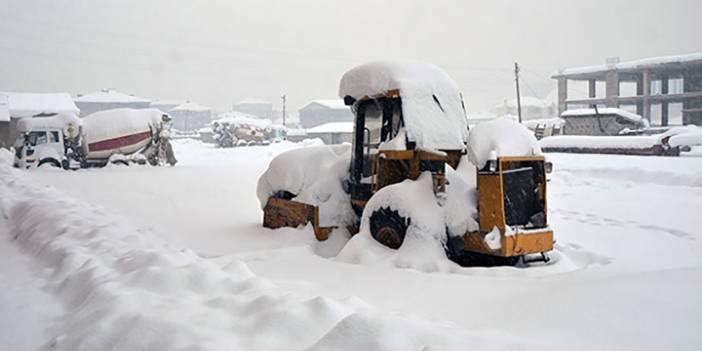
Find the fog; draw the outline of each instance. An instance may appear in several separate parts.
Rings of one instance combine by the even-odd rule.
[[[619,56],[623,60],[702,51],[699,23],[702,0],[654,1],[565,1],[344,1],[194,1],[176,0],[68,1],[0,0],[0,91],[22,91],[86,93],[106,87],[154,99],[190,99],[222,110],[247,97],[264,98],[280,106],[280,94],[288,95],[288,110],[296,110],[313,98],[335,98],[340,76],[350,67],[369,60],[384,59],[417,59],[435,63],[447,70],[463,90],[470,111],[479,111],[514,95],[513,62],[518,61],[523,67],[524,94],[543,98],[556,86],[549,76],[561,67],[600,64],[608,57]]]

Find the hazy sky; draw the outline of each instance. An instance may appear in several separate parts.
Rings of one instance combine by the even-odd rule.
[[[313,98],[336,98],[339,77],[349,68],[369,60],[384,59],[417,59],[433,62],[447,70],[463,90],[470,111],[482,110],[514,95],[512,67],[516,60],[524,67],[524,94],[545,97],[556,85],[548,77],[560,67],[600,64],[609,56],[620,56],[622,60],[702,51],[702,0],[639,1],[635,0],[524,1],[389,1],[357,0],[353,1],[313,0],[280,1],[168,0],[71,1],[53,0],[0,0],[0,90],[84,93],[107,87],[153,99],[189,99],[221,109],[247,97],[263,98],[280,105],[280,94],[287,93],[290,110],[296,110]]]

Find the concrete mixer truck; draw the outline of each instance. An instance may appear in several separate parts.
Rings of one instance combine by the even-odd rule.
[[[170,116],[156,109],[116,109],[97,112],[81,118],[74,115],[56,115],[48,117],[40,117],[21,119],[17,126],[19,136],[15,144],[15,167],[28,168],[47,164],[52,166],[70,169],[105,166],[109,163],[148,163],[152,165],[175,164],[176,162],[170,142]]]

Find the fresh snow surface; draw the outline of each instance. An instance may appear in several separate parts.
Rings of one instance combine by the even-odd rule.
[[[348,96],[358,99],[386,93],[392,90],[399,89],[402,100],[403,116],[408,139],[415,142],[418,148],[449,150],[463,150],[468,134],[468,124],[461,94],[456,84],[445,72],[435,65],[411,61],[377,61],[358,66],[345,73],[340,82],[339,95],[342,99]]]
[[[702,284],[702,233],[697,209],[702,208],[702,148],[675,158],[604,155],[547,154],[554,167],[549,183],[549,220],[557,241],[549,264],[533,264],[528,267],[462,268],[445,261],[429,261],[435,247],[414,255],[350,264],[336,257],[348,239],[348,233],[337,229],[326,242],[317,242],[310,228],[269,230],[261,227],[262,214],[256,192],[257,181],[275,155],[307,145],[286,143],[223,150],[194,140],[174,140],[173,145],[180,162],[176,168],[117,167],[69,172],[45,169],[23,172],[0,166],[0,207],[10,208],[29,203],[37,205],[36,219],[31,209],[12,220],[45,229],[53,221],[50,231],[18,241],[0,241],[9,254],[0,255],[0,266],[26,273],[19,265],[42,264],[64,256],[66,263],[47,268],[49,274],[34,270],[26,280],[33,283],[17,295],[3,290],[0,295],[16,303],[19,297],[45,307],[51,303],[30,292],[31,286],[47,286],[48,299],[69,307],[58,321],[39,313],[23,324],[14,314],[0,314],[0,320],[17,325],[35,346],[58,339],[60,347],[70,348],[77,339],[85,340],[84,349],[160,349],[155,343],[171,340],[174,350],[186,340],[192,350],[245,349],[304,349],[314,343],[317,349],[391,349],[401,342],[412,342],[395,349],[461,349],[697,350],[702,342],[702,305],[698,302]],[[237,285],[247,273],[236,261],[242,261],[253,273],[251,290],[222,291],[228,284]],[[345,317],[313,303],[315,299],[356,311]],[[365,257],[381,257],[387,249],[369,241]],[[51,237],[58,239],[41,253],[26,249]],[[95,291],[82,307],[70,308],[78,300],[76,292]],[[92,347],[96,330],[105,336],[111,347]],[[0,349],[22,349],[4,344],[13,329],[0,329]],[[9,250],[29,252],[33,261],[14,259]],[[73,273],[81,259],[91,259],[76,277]],[[461,167],[456,171],[466,179],[475,172]],[[57,289],[57,280],[68,275],[73,276]],[[50,333],[39,342],[36,338],[48,329]],[[54,227],[68,229],[58,237]],[[191,266],[171,268],[183,262],[191,262]],[[256,291],[256,281],[268,286]],[[3,238],[14,236],[0,229]],[[102,283],[93,279],[102,272]],[[87,317],[83,313],[93,308],[94,313]]]
[[[135,229],[90,204],[69,198],[59,192],[31,184],[17,171],[3,165],[0,169],[0,178],[11,181],[2,183],[4,238],[13,244],[3,242],[1,248],[12,253],[3,257],[6,264],[20,249],[46,268],[44,272],[31,273],[19,271],[25,277],[11,280],[31,279],[29,288],[39,292],[35,285],[42,281],[65,310],[47,331],[46,348],[53,350],[288,350],[398,350],[418,349],[463,350],[469,348],[492,350],[524,347],[526,341],[504,333],[467,331],[454,324],[430,321],[410,315],[380,311],[354,296],[334,298],[296,294],[252,272],[245,262],[232,258],[207,259],[186,248],[171,245],[149,232]],[[48,315],[47,311],[36,312],[30,308],[11,305],[8,312],[23,311],[19,323],[39,338],[41,332],[23,319]],[[27,336],[12,340],[9,331],[17,328],[11,325],[1,334],[9,347],[26,346]],[[46,297],[22,296],[16,303],[22,303],[29,297],[39,304]],[[3,298],[10,298],[12,290],[3,290]],[[530,348],[537,349],[538,344],[531,344]],[[21,268],[29,264],[18,262]]]
[[[578,109],[568,110],[562,113],[560,117],[572,117],[593,116],[598,114],[603,115],[616,115],[627,119],[633,122],[640,122],[644,119],[640,115],[624,110],[617,108],[602,108],[600,109]]]
[[[470,130],[468,143],[469,147],[469,157],[472,163],[480,169],[484,167],[491,158],[503,156],[525,156],[540,155],[539,145],[532,131],[510,118],[503,117],[478,124]]]

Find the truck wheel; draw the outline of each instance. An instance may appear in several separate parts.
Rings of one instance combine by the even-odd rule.
[[[370,220],[370,231],[373,238],[380,243],[392,249],[398,249],[403,243],[410,220],[400,216],[398,212],[389,208],[380,208],[372,213]]]
[[[40,162],[38,163],[38,167],[42,167],[40,166],[47,164],[54,167],[61,168],[61,163],[55,159],[51,158],[47,158],[40,160]]]
[[[485,267],[508,266],[515,266],[518,262],[521,256],[508,257],[494,256],[475,252],[463,251],[461,255],[452,255],[451,260],[464,267]]]

